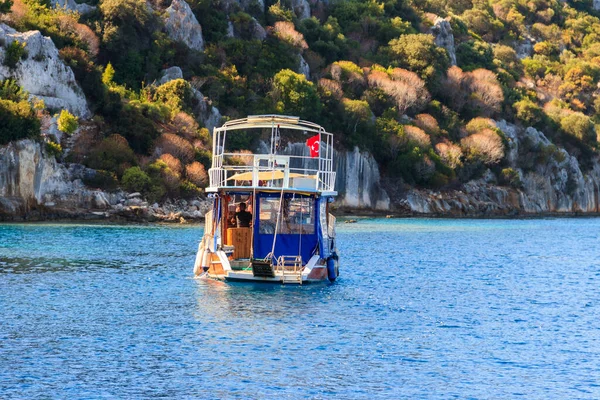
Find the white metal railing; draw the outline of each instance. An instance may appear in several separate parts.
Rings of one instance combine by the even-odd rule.
[[[215,191],[219,188],[228,187],[265,187],[322,191],[331,192],[335,190],[335,176],[333,160],[333,136],[318,125],[295,117],[271,115],[260,115],[226,122],[222,127],[213,129],[213,154],[212,165],[209,171],[210,186],[207,191]],[[252,154],[245,152],[225,152],[228,131],[251,129],[271,129],[271,139],[269,152],[265,154]],[[320,150],[318,157],[312,157],[305,155],[284,155],[278,154],[280,143],[280,135],[282,130],[300,130],[311,136],[319,135]]]

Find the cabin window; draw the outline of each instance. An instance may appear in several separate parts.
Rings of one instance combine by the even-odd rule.
[[[298,197],[296,198],[284,198],[281,207],[281,214],[278,232],[280,234],[315,234],[315,214],[314,199],[310,198]],[[280,198],[260,198],[259,234],[274,234],[277,223],[277,216],[280,205]]]

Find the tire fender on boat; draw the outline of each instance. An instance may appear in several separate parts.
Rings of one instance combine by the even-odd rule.
[[[334,251],[327,259],[327,266],[328,278],[330,282],[334,282],[336,279],[338,275],[338,267],[337,265],[338,261],[338,257],[336,253]]]

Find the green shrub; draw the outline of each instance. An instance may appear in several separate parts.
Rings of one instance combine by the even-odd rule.
[[[186,81],[182,79],[176,79],[159,86],[155,91],[153,99],[156,102],[161,102],[171,110],[171,116],[174,116],[181,111],[190,111],[191,95],[191,85]]]
[[[306,79],[304,75],[296,73],[288,69],[284,69],[277,73],[273,79],[271,95],[276,111],[283,114],[296,115],[302,119],[311,120],[317,119],[321,109],[321,103],[314,84]]]
[[[589,117],[579,112],[574,112],[561,119],[560,124],[562,130],[568,135],[577,139],[586,144],[595,144],[597,139],[594,125]]]
[[[152,186],[152,182],[150,177],[143,171],[137,166],[126,169],[121,180],[121,183],[124,189],[130,192],[140,192],[146,194],[151,190]]]
[[[135,156],[126,139],[120,135],[112,135],[93,148],[85,162],[88,167],[100,170],[105,170],[113,172],[120,176],[129,168],[136,164]]]
[[[471,71],[479,68],[494,69],[492,47],[487,43],[480,41],[469,41],[459,44],[456,48],[456,56],[458,65],[465,71]]]
[[[13,1],[11,0],[0,0],[0,14],[7,13],[9,13],[11,8],[13,4]]]
[[[62,155],[63,150],[61,145],[52,141],[47,141],[45,144],[46,152],[50,155],[55,157],[58,158]]]
[[[510,186],[516,188],[522,188],[523,185],[518,172],[512,168],[505,168],[501,170],[499,179],[501,184]]]
[[[86,185],[90,187],[99,188],[105,190],[114,190],[118,188],[118,180],[115,173],[111,171],[100,170],[96,170],[94,174],[84,177],[83,181]]]
[[[536,126],[543,121],[544,113],[541,107],[536,104],[528,98],[524,98],[523,100],[516,102],[513,106],[515,110],[517,118],[524,122],[527,126]]]
[[[63,132],[69,135],[73,134],[78,127],[79,126],[78,122],[78,118],[74,116],[67,110],[63,109],[60,114],[57,120],[58,129]]]
[[[449,59],[445,49],[437,46],[434,42],[434,36],[426,34],[410,34],[401,36],[397,39],[394,39],[389,42],[389,52],[391,65],[405,68],[417,73],[423,79],[427,80],[447,69],[449,65]]]
[[[28,93],[21,88],[14,79],[6,79],[0,82],[0,99],[8,100],[16,102],[27,100],[29,96]]]
[[[16,66],[20,60],[26,57],[25,43],[21,43],[15,39],[9,44],[5,50],[4,65],[12,69],[16,67]]]
[[[0,144],[6,144],[11,141],[29,138],[35,138],[39,137],[40,131],[40,122],[36,115],[30,103],[26,100],[22,100],[17,102],[9,100],[0,99],[0,125]]]
[[[183,197],[188,198],[196,197],[202,194],[202,190],[197,186],[191,182],[187,180],[184,180],[180,185],[180,192]]]

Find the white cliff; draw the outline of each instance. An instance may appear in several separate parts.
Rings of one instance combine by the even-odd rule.
[[[15,79],[21,87],[34,97],[44,100],[46,107],[53,110],[66,109],[75,115],[86,119],[91,115],[83,92],[76,81],[73,72],[70,67],[66,66],[60,58],[56,47],[50,38],[42,36],[39,31],[18,32],[4,24],[0,24],[0,43],[5,43],[0,48],[0,80],[10,78]],[[19,61],[13,70],[3,63],[5,55],[5,47],[15,40],[26,44],[25,48],[27,52],[26,58]]]
[[[204,47],[204,40],[202,34],[202,29],[191,9],[185,0],[173,0],[171,4],[166,10],[164,23],[168,34],[173,40],[182,42],[192,49],[198,51],[203,51]]]
[[[13,215],[23,214],[34,208],[44,207],[50,209],[75,209],[79,208],[92,209],[105,209],[109,207],[109,201],[107,195],[103,192],[89,189],[85,187],[80,179],[74,179],[65,165],[57,163],[54,157],[49,157],[43,152],[41,144],[30,140],[22,140],[0,148],[0,214]]]
[[[174,66],[163,70],[160,78],[157,83],[158,86],[162,85],[176,79],[183,79],[183,73],[180,67]]]

